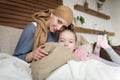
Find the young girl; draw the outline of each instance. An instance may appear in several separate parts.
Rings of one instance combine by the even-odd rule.
[[[96,54],[88,54],[85,50],[81,49],[78,49],[77,46],[77,38],[75,32],[72,30],[67,29],[62,31],[61,31],[58,39],[58,43],[52,43],[54,42],[50,43],[52,44],[46,43],[46,47],[43,49],[48,52],[48,55],[41,59],[42,60],[33,61],[31,65],[32,74],[33,80],[43,80],[49,76],[52,72],[68,62],[69,60],[80,61],[84,61],[92,59],[95,59],[103,62],[108,64],[113,63],[110,65],[114,65],[113,64],[118,66],[119,64],[117,63],[117,59],[115,60],[116,59],[112,57],[110,57],[114,59],[114,62],[110,62],[101,58]],[[101,43],[101,47],[107,48],[109,45],[107,43],[106,38],[105,36],[102,42],[102,43],[106,43],[106,45],[102,45]],[[113,55],[111,52],[111,56],[118,57],[118,62],[120,59],[119,57],[114,51]],[[110,50],[112,49],[111,47]]]
[[[62,45],[67,47],[68,48],[73,51],[73,52],[77,57],[78,58],[83,61],[87,60],[94,59],[104,62],[106,64],[114,66],[119,66],[120,64],[120,58],[118,54],[112,49],[110,45],[108,45],[107,39],[107,35],[106,34],[104,35],[98,35],[97,45],[96,46],[94,52],[94,54],[88,54],[85,50],[81,49],[78,49],[77,46],[77,38],[75,32],[71,30],[63,30],[65,31],[61,31],[59,37],[58,43]],[[113,61],[113,62],[108,61],[100,57],[99,58],[100,47],[104,48],[108,53],[108,54],[111,58]]]

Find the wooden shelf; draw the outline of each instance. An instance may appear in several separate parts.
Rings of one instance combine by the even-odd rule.
[[[97,17],[102,18],[107,20],[110,19],[110,16],[104,14],[93,10],[88,8],[89,9],[84,9],[84,7],[78,4],[76,4],[75,6],[74,4],[74,9],[78,10],[83,12]]]
[[[103,32],[104,31],[90,29],[80,27],[76,27],[74,28],[75,32],[84,33],[92,34],[96,34],[96,36],[99,32]],[[107,34],[107,35],[112,36],[114,36],[116,34],[112,32],[107,32],[106,30]]]

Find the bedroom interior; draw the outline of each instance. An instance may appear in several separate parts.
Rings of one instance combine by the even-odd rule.
[[[115,38],[119,36],[117,32],[115,32],[115,30],[105,28],[105,30],[102,28],[98,29],[97,30],[93,28],[93,24],[100,23],[96,21],[95,20],[100,20],[101,25],[104,27],[104,23],[106,27],[107,26],[108,26],[112,23],[109,23],[113,20],[111,20],[112,16],[110,15],[108,10],[108,14],[107,14],[103,12],[101,12],[101,16],[100,15],[97,17],[96,16],[97,13],[99,13],[98,11],[96,14],[96,11],[93,9],[93,13],[91,13],[91,8],[89,3],[89,5],[90,13],[89,11],[79,10],[79,7],[76,7],[76,3],[80,2],[80,5],[82,5],[82,1],[85,1],[83,0],[71,0],[71,1],[69,0],[0,0],[0,52],[5,53],[12,55],[13,53],[20,36],[25,26],[29,23],[33,21],[31,16],[36,12],[50,8],[54,8],[58,6],[59,5],[67,5],[72,8],[75,13],[74,12],[75,17],[77,15],[83,15],[85,18],[87,22],[82,26],[86,26],[84,27],[77,26],[76,25],[75,30],[78,35],[78,39],[79,41],[83,39],[83,43],[85,40],[85,44],[81,46],[83,47],[81,48],[85,48],[88,52],[92,52],[94,45],[93,45],[96,40],[97,34],[102,31],[108,31],[107,32],[107,33],[110,37]],[[120,55],[120,42],[119,42],[116,45],[116,42],[114,47],[113,45],[113,49]],[[108,60],[111,60],[105,51],[105,50],[102,49],[101,52],[101,57],[102,57]],[[90,23],[94,22],[94,21],[96,22],[92,24]],[[90,19],[91,18],[93,18],[93,21]],[[120,40],[116,40],[114,42],[118,41]],[[101,18],[98,17],[100,16],[100,17],[102,16],[102,18]],[[90,1],[88,0],[87,0],[88,2]],[[90,26],[90,27],[87,26],[91,25]],[[93,38],[93,39],[91,38],[92,36]],[[82,36],[83,38],[80,37]],[[92,0],[94,1],[96,0]],[[89,16],[90,18],[88,18]],[[117,39],[119,39],[118,37]],[[72,5],[71,3],[72,2]],[[95,11],[95,14],[94,12]]]
[[[28,23],[32,22],[32,17],[31,17],[34,13],[39,11],[42,10],[50,8],[54,8],[58,6],[59,5],[63,5],[63,1],[61,0],[43,0],[45,1],[41,0],[35,0],[27,1],[29,0],[23,1],[24,0],[19,1],[3,0],[3,1],[1,0],[0,3],[0,26],[1,24],[0,29],[1,29],[0,34],[3,36],[0,36],[1,40],[0,42],[2,45],[0,47],[0,51],[3,52],[12,54],[19,38],[21,33],[23,29]],[[86,34],[91,35],[89,34],[93,35],[96,35],[103,30],[98,30],[87,28],[81,27],[77,27],[76,25],[75,30],[78,33],[82,33],[88,35]],[[100,16],[101,18],[106,19],[110,19],[110,16],[106,15],[102,13],[101,12],[102,16],[98,15],[98,17]],[[78,4],[76,4],[73,6],[75,10],[77,9],[80,13],[81,9],[80,12],[79,9],[80,9]],[[108,35],[113,36],[115,36],[115,33],[110,31],[109,33],[108,31]],[[93,15],[97,16],[93,13],[94,12],[97,14],[98,13],[94,11],[91,13],[91,11],[87,11],[87,13],[93,14]],[[102,57],[103,55],[109,59],[108,57],[110,56],[103,54]],[[2,39],[5,38],[6,38],[6,40]],[[88,38],[87,41],[89,42]],[[7,47],[5,46],[10,45]],[[85,13],[86,13],[86,11],[84,11]],[[119,49],[118,46],[117,49]],[[83,8],[82,10],[84,10]],[[53,3],[50,3],[51,2]],[[4,44],[5,43],[7,44]],[[14,45],[11,45],[12,44]]]

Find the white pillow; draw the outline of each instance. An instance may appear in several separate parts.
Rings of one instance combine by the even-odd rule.
[[[77,44],[80,45],[88,44],[89,42],[81,35],[77,35]]]

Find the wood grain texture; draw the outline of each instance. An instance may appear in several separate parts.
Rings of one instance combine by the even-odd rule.
[[[83,33],[92,34],[99,35],[97,34],[104,31],[90,29],[79,27],[75,27],[74,30],[79,33]],[[114,36],[116,34],[114,32],[110,32],[106,31],[109,36]]]
[[[33,14],[42,10],[49,9],[53,9],[60,5],[64,5],[63,4],[62,0],[0,0],[0,25],[14,27],[19,28],[23,28],[29,23],[33,21],[32,16]]]

